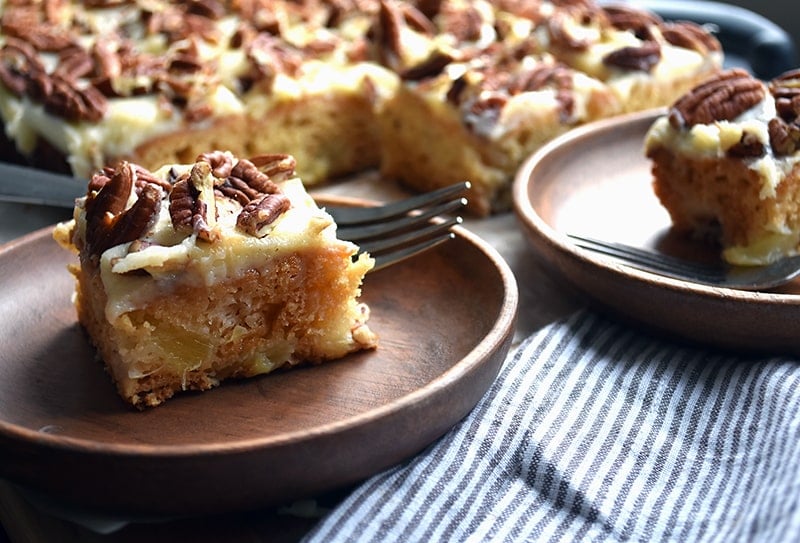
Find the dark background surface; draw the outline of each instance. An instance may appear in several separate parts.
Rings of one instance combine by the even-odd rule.
[[[759,14],[769,19],[785,30],[792,38],[797,46],[800,41],[800,2],[797,0],[728,0],[726,3],[744,8]]]

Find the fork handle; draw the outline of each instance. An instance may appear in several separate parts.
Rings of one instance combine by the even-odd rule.
[[[75,204],[75,199],[85,195],[87,182],[84,180],[69,176],[29,167],[0,162],[0,201],[6,201],[58,207],[73,208]]]

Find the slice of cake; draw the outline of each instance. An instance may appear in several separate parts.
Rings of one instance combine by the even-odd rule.
[[[79,254],[79,263],[72,270],[77,280],[75,300],[79,321],[84,326],[123,398],[138,409],[158,405],[179,391],[211,389],[227,378],[256,376],[305,362],[317,363],[376,346],[376,337],[367,325],[368,307],[358,301],[362,280],[374,261],[351,243],[337,239],[336,225],[330,215],[316,205],[295,175],[295,159],[287,155],[262,155],[249,160],[236,158],[226,151],[201,154],[193,164],[165,166],[153,172],[126,161],[93,175],[85,197],[77,201],[73,220],[59,225],[55,231],[56,240]]]
[[[800,71],[789,72],[767,83],[757,80],[742,69],[724,71],[690,91],[674,103],[667,114],[657,120],[647,134],[645,144],[646,155],[652,162],[654,190],[671,217],[675,229],[695,237],[711,240],[721,246],[723,259],[738,265],[760,265],[797,253],[800,240],[800,125]]]

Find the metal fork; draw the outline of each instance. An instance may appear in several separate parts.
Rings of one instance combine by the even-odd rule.
[[[462,222],[462,218],[455,214],[467,205],[467,200],[464,195],[470,187],[469,181],[456,184],[395,202],[371,207],[325,206],[326,211],[336,220],[338,237],[358,244],[361,252],[368,252],[376,261],[371,271],[379,270],[428,250],[454,237],[451,227]]]
[[[606,241],[580,235],[567,234],[569,238],[580,248],[599,254],[611,257],[620,262],[635,268],[680,280],[712,286],[751,291],[770,289],[790,282],[800,274],[800,255],[783,258],[772,264],[761,266],[733,266],[722,262],[709,264],[691,261],[615,242]]]
[[[454,237],[451,227],[462,222],[461,217],[452,215],[464,207],[468,201],[464,196],[471,186],[468,181],[391,203],[372,207],[327,206],[326,210],[333,216],[338,225],[338,237],[357,243],[362,251],[367,251],[375,258],[376,263],[372,270],[376,271],[420,253]],[[85,193],[86,181],[65,175],[18,165],[0,162],[0,201],[4,201],[72,208],[76,199]]]

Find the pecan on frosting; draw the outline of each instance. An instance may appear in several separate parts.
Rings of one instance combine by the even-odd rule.
[[[137,183],[137,170],[135,166],[124,161],[113,172],[105,171],[96,173],[89,185],[90,191],[85,204],[87,226],[86,231],[86,241],[88,254],[97,257],[110,247],[135,240],[145,233],[155,220],[163,193],[159,185],[144,181],[137,190],[138,198],[132,206],[126,209],[127,202]]]
[[[631,30],[640,40],[652,41],[654,38],[653,29],[662,24],[661,18],[655,14],[629,6],[608,6],[603,9],[611,26],[617,29],[624,30]]]
[[[722,50],[720,42],[711,34],[701,26],[695,23],[687,21],[680,21],[676,22],[666,22],[661,27],[661,33],[663,38],[669,43],[675,46],[696,51],[702,54],[706,54],[710,52],[718,52]]]
[[[686,128],[699,124],[709,124],[715,121],[733,120],[741,114],[758,104],[766,95],[765,85],[744,70],[737,68],[721,72],[692,90],[676,101],[670,109],[668,117],[671,125],[676,129]]]
[[[797,120],[800,115],[800,69],[795,69],[784,73],[776,77],[768,83],[768,87],[775,100],[776,106],[778,113],[782,119],[788,122],[793,122]]]
[[[778,117],[770,120],[768,126],[768,131],[771,145],[773,152],[776,156],[787,156],[796,153],[800,147],[800,126],[795,122],[790,123]]]
[[[264,194],[263,195],[245,205],[237,218],[237,227],[249,234],[256,237],[263,237],[266,233],[266,228],[270,225],[282,214],[289,209],[291,204],[289,199],[282,193]]]
[[[45,16],[32,7],[12,5],[3,14],[1,26],[7,39],[0,50],[0,81],[17,96],[27,95],[34,101],[42,103],[47,112],[61,116],[70,121],[99,121],[104,116],[108,106],[105,96],[89,81],[77,81],[92,70],[92,59],[71,36],[48,20],[41,20]],[[51,72],[47,71],[39,57],[39,52],[57,53],[57,64]]]
[[[650,72],[655,65],[661,60],[661,47],[657,42],[651,41],[647,41],[638,46],[633,46],[623,47],[617,50],[611,52],[604,56],[602,60],[605,65],[630,70],[645,72]]]
[[[768,87],[775,101],[778,117],[771,120],[768,126],[771,145],[775,154],[781,156],[793,154],[800,148],[800,68],[783,73],[768,83]]]
[[[214,196],[214,179],[211,173],[211,167],[209,163],[201,160],[195,163],[190,171],[178,178],[169,197],[169,210],[173,228],[179,231],[188,231],[197,235],[201,239],[208,241],[215,241],[220,235],[214,228],[216,221],[216,204]]]

